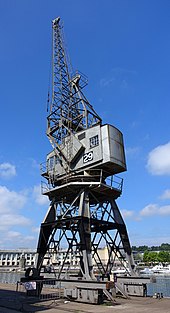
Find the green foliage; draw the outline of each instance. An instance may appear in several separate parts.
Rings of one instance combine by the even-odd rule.
[[[147,263],[148,261],[148,257],[149,251],[147,249],[144,253],[143,257],[143,261]]]
[[[150,253],[149,251],[148,258],[148,262],[155,262],[153,263],[158,262],[158,253],[153,251],[151,251]]]
[[[143,257],[143,261],[146,263],[154,263],[159,262],[163,263],[170,262],[170,253],[167,251],[162,251],[158,252],[150,251],[146,250],[144,253]]]
[[[143,252],[149,249],[149,247],[145,245],[137,247],[136,246],[132,246],[132,251],[136,251]]]
[[[160,250],[166,251],[170,251],[170,244],[166,243],[163,243],[162,245],[161,243]]]
[[[149,247],[145,245],[137,247],[136,246],[132,246],[132,251],[134,251],[138,252],[136,255],[136,259],[140,259],[139,255],[141,254],[139,253],[144,253],[143,256],[143,262],[148,263],[154,263],[158,262],[165,263],[167,262],[170,263],[170,244],[166,243],[163,243],[159,246],[153,246]]]
[[[138,260],[143,261],[143,257],[141,253],[136,253],[138,254],[134,254],[134,259],[140,261]]]
[[[158,261],[162,263],[169,262],[170,262],[170,253],[167,251],[160,251],[158,254]]]
[[[149,247],[145,245],[141,246],[132,246],[132,250],[135,251],[139,252],[143,252],[148,250],[149,251],[170,251],[170,244],[166,243],[163,243],[159,246],[153,246]]]

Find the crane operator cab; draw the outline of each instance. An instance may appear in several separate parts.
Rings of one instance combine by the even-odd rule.
[[[62,141],[59,153],[56,148],[47,155],[46,167],[42,175],[54,186],[60,185],[64,180],[65,177],[68,181],[78,177],[86,179],[94,177],[102,170],[102,177],[106,178],[107,177],[121,172],[126,171],[126,165],[124,148],[123,137],[122,133],[112,125],[106,124],[104,125],[97,125],[82,131],[75,133],[71,132],[65,136]]]

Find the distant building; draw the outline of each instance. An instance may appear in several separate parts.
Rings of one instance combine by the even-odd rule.
[[[10,268],[12,269],[34,267],[36,263],[36,250],[24,249],[18,249],[14,250],[0,250],[0,269],[3,268]],[[47,255],[44,260],[44,265],[52,265],[55,267],[60,266],[64,263],[69,265],[73,267],[77,266],[79,262],[79,261],[78,257],[77,259],[76,250],[73,255],[70,251],[67,255],[67,250],[63,249],[62,249],[57,253],[55,252],[50,255]],[[108,256],[108,252],[107,247],[102,247],[104,248],[99,248],[97,252],[104,266],[107,264]],[[114,265],[117,266],[121,266],[120,261],[118,258],[114,258]]]
[[[19,267],[27,267],[34,266],[35,264],[36,252],[35,250],[23,249],[18,249],[16,250],[0,250],[0,268],[3,267],[14,267],[12,268]]]

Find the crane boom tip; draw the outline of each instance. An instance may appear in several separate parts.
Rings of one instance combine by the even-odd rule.
[[[60,17],[55,18],[53,21],[52,19],[53,27],[55,27],[59,24],[60,20]]]

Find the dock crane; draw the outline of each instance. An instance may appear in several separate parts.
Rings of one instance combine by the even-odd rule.
[[[134,263],[131,248],[125,223],[115,200],[122,194],[122,179],[115,175],[126,171],[126,165],[122,133],[114,125],[103,124],[101,118],[96,112],[83,93],[83,89],[87,84],[87,78],[79,72],[72,73],[69,64],[63,39],[62,24],[59,17],[52,21],[52,91],[49,100],[49,110],[47,118],[47,136],[53,149],[47,154],[46,162],[41,166],[41,174],[45,181],[42,193],[50,199],[50,205],[46,215],[41,225],[37,249],[37,262],[36,267],[38,275],[42,274],[44,258],[52,253],[58,255],[63,246],[66,250],[65,258],[56,271],[57,279],[62,279],[62,274],[67,265],[67,258],[69,254],[76,257],[76,264],[79,269],[77,278],[86,281],[97,281],[94,269],[103,277],[110,275],[117,259],[123,264],[128,274],[133,275],[134,271]],[[107,250],[107,261],[105,264],[99,252],[104,245]]]

